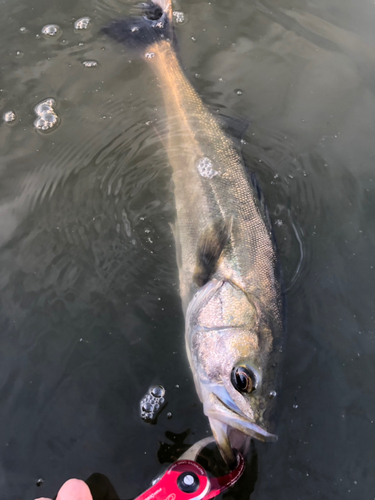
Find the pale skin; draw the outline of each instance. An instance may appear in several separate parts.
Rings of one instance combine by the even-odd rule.
[[[81,480],[77,479],[70,479],[66,481],[60,489],[57,496],[56,500],[93,500],[89,488],[85,482]],[[41,497],[35,500],[52,500],[51,498]]]

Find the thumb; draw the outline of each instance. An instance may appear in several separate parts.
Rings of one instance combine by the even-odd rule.
[[[66,481],[60,489],[57,496],[56,500],[93,500],[89,487],[87,485],[84,481],[76,479],[70,479]]]
[[[90,490],[86,483],[84,481],[76,479],[71,479],[66,481],[60,489],[56,498],[56,500],[93,500]],[[41,497],[34,500],[53,500],[45,497]]]

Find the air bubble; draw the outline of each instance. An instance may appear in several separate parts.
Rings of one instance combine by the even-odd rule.
[[[164,386],[158,385],[150,387],[148,393],[144,396],[140,402],[140,411],[142,419],[146,421],[154,421],[159,413],[163,407],[165,403],[164,394],[165,396],[165,391]]]
[[[34,121],[34,126],[38,129],[44,131],[48,130],[55,126],[57,124],[58,118],[54,113],[46,113],[41,117]]]
[[[46,37],[44,38],[59,37],[62,33],[62,32],[59,26],[55,24],[48,24],[50,25],[46,25],[42,28],[41,33]]]
[[[235,92],[237,95],[242,95],[243,93],[244,92],[240,89],[236,89]]]
[[[139,28],[135,26],[136,27],[132,27],[131,30],[131,32],[134,32],[132,33],[137,32],[139,31]]]
[[[150,59],[154,57],[156,55],[152,52],[148,52],[150,53],[146,53],[145,56],[145,57]]]
[[[37,115],[41,116],[46,113],[49,113],[56,103],[54,99],[50,98],[49,98],[37,105],[34,110]]]
[[[19,58],[20,58],[24,55],[23,52],[22,52],[18,50],[16,52],[16,57]]]
[[[34,109],[35,112],[38,117],[34,122],[34,127],[41,131],[45,131],[49,130],[54,127],[59,123],[59,118],[54,109],[56,102],[53,98],[48,98],[38,104]]]
[[[89,17],[83,17],[79,19],[74,23],[74,28],[77,30],[84,30],[88,28],[91,21],[91,18]]]
[[[167,418],[170,419],[172,418],[172,413],[170,412],[167,413]]]
[[[277,392],[274,390],[273,390],[269,392],[269,398],[272,399],[276,397],[277,396]]]
[[[83,61],[83,63],[82,63],[84,67],[89,68],[93,68],[98,66],[98,62],[94,60],[86,60],[88,61]]]
[[[165,393],[165,389],[162,386],[158,385],[159,386],[153,386],[155,387],[151,388],[151,393],[154,397],[158,398],[162,398],[163,397]]]
[[[26,27],[21,27],[20,30],[21,33],[25,33],[26,31]]]
[[[185,22],[185,16],[183,12],[181,11],[174,11],[173,14],[174,20],[175,18],[176,23],[181,23],[181,24]]]
[[[153,405],[149,402],[147,402],[142,405],[142,410],[145,412],[152,413],[153,411]]]
[[[213,165],[210,159],[206,157],[200,159],[197,165],[197,169],[201,176],[205,178],[212,178],[217,175],[218,175],[218,173],[213,167]]]
[[[10,111],[3,113],[3,118],[4,122],[9,123],[15,122],[16,116],[15,112],[11,111]]]

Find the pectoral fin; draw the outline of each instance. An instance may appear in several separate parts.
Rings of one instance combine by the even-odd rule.
[[[206,229],[200,238],[197,251],[196,265],[193,277],[194,282],[200,287],[204,286],[208,282],[215,272],[217,268],[220,259],[227,244],[229,243],[232,231],[233,221],[233,217],[231,217],[225,221],[221,220]]]
[[[273,233],[272,224],[267,206],[265,200],[263,193],[256,175],[254,172],[250,172],[250,177],[254,190],[258,198],[260,210],[264,221],[270,234],[273,238]]]

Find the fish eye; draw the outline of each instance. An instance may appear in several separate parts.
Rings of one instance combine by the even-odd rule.
[[[233,368],[231,375],[231,380],[232,384],[237,391],[244,393],[250,393],[254,391],[256,387],[256,378],[254,372],[248,368],[243,366],[239,366]]]

